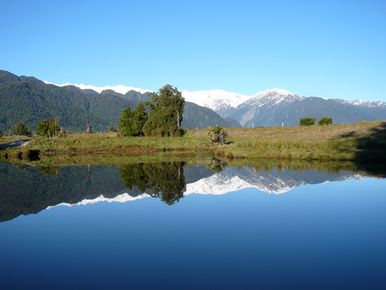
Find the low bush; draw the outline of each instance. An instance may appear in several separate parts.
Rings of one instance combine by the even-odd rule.
[[[303,118],[301,118],[299,124],[301,126],[310,126],[315,125],[315,120],[316,122],[315,118],[307,117]]]
[[[319,125],[331,125],[332,123],[332,118],[328,117],[324,117],[319,120]]]

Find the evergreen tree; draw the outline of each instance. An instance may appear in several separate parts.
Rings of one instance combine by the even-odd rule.
[[[139,103],[135,111],[131,111],[130,107],[127,107],[122,113],[119,123],[119,130],[122,136],[143,136],[143,128],[145,123],[147,119],[147,114],[146,109],[143,103]]]
[[[127,107],[122,113],[119,122],[119,131],[122,136],[132,136],[133,134],[132,122],[133,116],[134,113],[132,112],[130,107]]]
[[[160,89],[158,94],[154,94],[152,102],[149,107],[150,107],[151,111],[145,124],[143,128],[143,131],[146,136],[174,136],[182,134],[180,128],[183,117],[184,99],[181,93],[175,88],[170,85],[166,85]]]
[[[143,130],[143,128],[148,118],[148,115],[144,104],[143,103],[139,103],[137,106],[136,110],[134,113],[134,122],[133,126],[135,131],[137,132],[136,136],[142,136],[144,135]]]

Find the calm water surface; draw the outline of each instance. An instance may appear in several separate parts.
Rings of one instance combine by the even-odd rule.
[[[386,179],[377,174],[361,170],[320,168],[314,165],[297,168],[277,167],[206,165],[194,166],[181,162],[166,162],[153,164],[134,164],[115,166],[32,167],[0,163],[0,289],[386,289]]]

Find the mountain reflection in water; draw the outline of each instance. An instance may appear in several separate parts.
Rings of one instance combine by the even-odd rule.
[[[80,205],[93,204],[99,202],[126,202],[149,197],[155,197],[170,205],[177,203],[183,197],[190,194],[223,194],[247,188],[254,188],[261,191],[273,194],[282,194],[288,192],[292,189],[305,184],[317,184],[329,181],[338,181],[355,178],[360,178],[366,175],[366,171],[356,171],[349,167],[345,168],[326,166],[319,167],[314,164],[295,168],[278,166],[227,166],[218,160],[214,164],[202,165],[189,165],[185,162],[169,162],[130,164],[115,166],[75,166],[53,167],[37,167],[0,163],[0,221],[10,220],[20,215],[26,215],[39,212],[45,209],[59,205]]]

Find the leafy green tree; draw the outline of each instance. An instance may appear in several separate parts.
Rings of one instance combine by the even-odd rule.
[[[11,129],[11,134],[14,135],[31,136],[31,131],[23,122],[19,122],[15,124],[14,125]]]
[[[316,122],[315,118],[305,117],[306,118],[301,118],[299,124],[301,126],[310,126],[315,125],[315,120]]]
[[[176,136],[181,135],[180,125],[183,119],[184,99],[178,89],[170,85],[166,85],[159,90],[158,94],[153,94],[153,99],[149,107],[152,110],[149,114],[148,118],[143,127],[143,131],[146,136]]]
[[[60,126],[59,121],[55,118],[50,117],[50,118],[40,121],[37,125],[37,133],[39,136],[48,137],[53,137],[58,136],[58,135],[60,132]]]
[[[119,130],[122,136],[143,136],[143,128],[145,123],[147,119],[147,114],[146,109],[143,103],[139,103],[135,111],[131,111],[130,107],[127,107],[122,113],[119,123]]]
[[[331,125],[332,123],[333,122],[331,117],[324,117],[319,120],[319,125]]]

